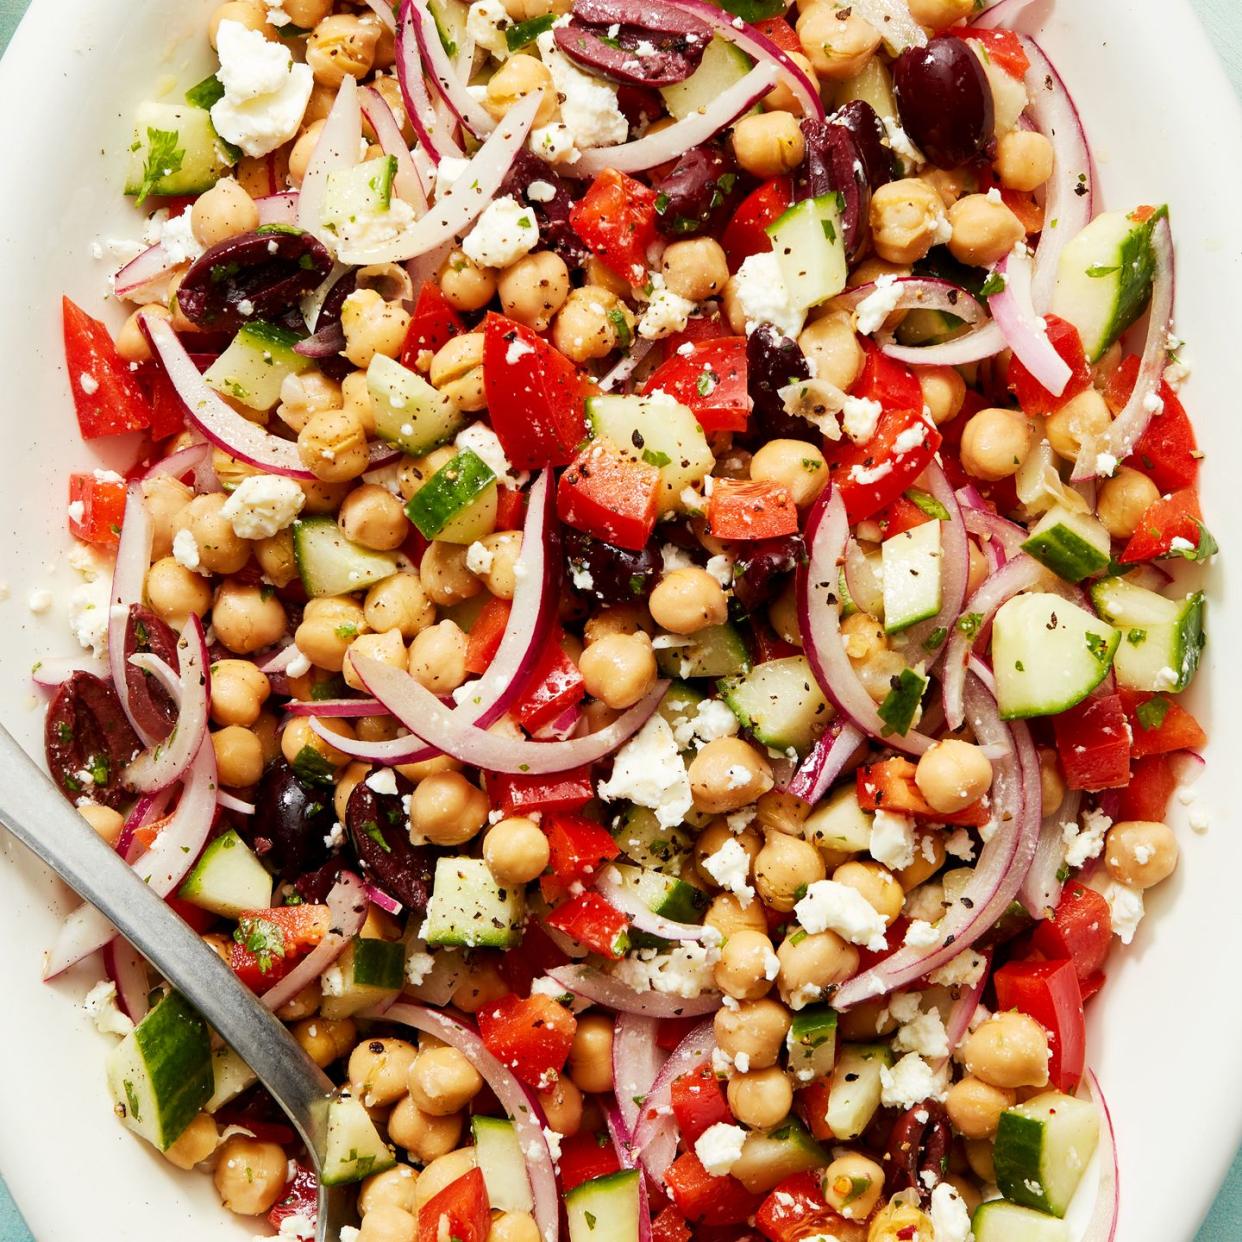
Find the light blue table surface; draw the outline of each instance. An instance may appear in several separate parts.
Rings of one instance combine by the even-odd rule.
[[[1242,95],[1242,0],[1193,0],[1238,90]],[[1242,1152],[1238,1153],[1230,1175],[1196,1242],[1238,1242],[1242,1237]],[[20,1217],[2,1181],[0,1181],[0,1242],[32,1242],[31,1236]],[[0,48],[5,47],[30,0],[0,0]],[[38,1242],[54,1242],[50,1238]]]

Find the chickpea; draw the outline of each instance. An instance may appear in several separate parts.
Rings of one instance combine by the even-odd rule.
[[[748,805],[774,786],[771,766],[766,756],[738,736],[713,739],[701,748],[689,766],[689,775],[695,808],[713,814],[721,814]]]
[[[835,882],[845,885],[860,893],[884,919],[889,926],[901,912],[904,901],[904,891],[891,872],[878,862],[866,861],[849,861],[836,868],[832,877]]]
[[[194,497],[173,519],[174,543],[181,532],[188,532],[196,547],[197,563],[191,562],[189,567],[211,574],[231,574],[241,569],[250,558],[250,543],[236,534],[230,521],[221,511],[228,498],[224,493],[211,493]]]
[[[1065,796],[1066,788],[1059,767],[1058,758],[1054,749],[1044,748],[1039,751],[1042,808],[1042,815],[1047,816],[1054,813],[1060,806]]]
[[[807,507],[818,497],[828,483],[828,472],[824,456],[818,447],[803,441],[778,439],[766,442],[753,456],[750,463],[750,478],[775,482],[785,487],[799,509]]]
[[[529,1213],[519,1212],[506,1212],[494,1219],[486,1242],[540,1242],[540,1236],[537,1224]]]
[[[523,256],[500,273],[496,285],[505,315],[542,333],[546,331],[553,318],[565,303],[571,289],[568,270],[564,261],[554,251],[536,251]]]
[[[1131,467],[1120,466],[1112,477],[1102,483],[1097,498],[1097,516],[1109,534],[1114,538],[1127,539],[1134,534],[1148,508],[1160,498],[1159,490],[1151,479]]]
[[[657,671],[654,652],[648,637],[640,632],[636,634],[611,634],[591,643],[585,650],[579,662],[587,693],[614,709],[621,710],[632,706],[646,694],[656,679]]]
[[[795,585],[791,582],[768,608],[768,619],[779,638],[801,648],[802,644],[797,608],[797,598]]]
[[[364,1217],[373,1210],[383,1206],[400,1208],[410,1213],[414,1207],[414,1189],[418,1173],[408,1165],[399,1164],[380,1173],[372,1174],[361,1183],[358,1205],[359,1211]]]
[[[345,355],[356,367],[365,368],[377,354],[394,358],[400,353],[409,327],[410,315],[398,304],[386,302],[374,289],[357,289],[346,298],[341,309],[341,324],[346,340]]]
[[[714,978],[717,986],[727,995],[739,1000],[755,1000],[765,995],[771,988],[780,966],[771,941],[763,932],[741,930],[734,933],[723,945],[721,955],[714,968]]]
[[[1120,883],[1143,890],[1159,884],[1172,874],[1179,860],[1179,848],[1174,834],[1164,822],[1127,820],[1114,823],[1106,834],[1104,860],[1108,873]]]
[[[468,637],[453,620],[444,620],[421,631],[411,643],[408,656],[408,672],[425,688],[437,694],[449,693],[465,682],[467,674],[465,663],[468,646]]]
[[[325,123],[324,119],[318,119],[307,125],[295,142],[289,154],[288,176],[291,186],[300,187],[315,151]]]
[[[287,617],[280,601],[268,587],[246,584],[234,579],[226,579],[217,590],[212,611],[212,623],[218,640],[225,648],[239,655],[249,654],[276,643],[287,631]]]
[[[598,256],[589,255],[584,265],[585,281],[587,285],[602,288],[613,293],[619,298],[624,300],[632,297],[632,288],[629,282],[601,260]],[[651,133],[652,127],[646,132]],[[656,126],[661,124],[657,121]]]
[[[582,1093],[568,1075],[561,1075],[554,1084],[536,1093],[549,1127],[568,1137],[577,1133],[582,1125],[583,1105]]]
[[[794,837],[782,832],[769,830],[765,835],[764,845],[754,863],[754,885],[761,898],[769,907],[786,913],[794,908],[799,890],[826,877],[826,865],[824,856],[816,846],[800,837]]]
[[[568,1066],[570,1076],[582,1092],[599,1094],[613,1089],[612,1049],[613,1037],[613,1022],[607,1015],[591,1013],[579,1017],[569,1055]]]
[[[231,176],[219,181],[195,201],[191,210],[191,227],[196,240],[202,245],[209,248],[231,237],[252,231],[259,226],[259,213],[254,201],[242,186]]]
[[[888,1203],[873,1217],[868,1227],[867,1242],[898,1242],[905,1239],[934,1238],[934,1226],[931,1218],[914,1203],[894,1200]]]
[[[326,17],[316,25],[307,40],[305,56],[306,62],[311,68],[316,82],[331,88],[338,88],[346,76],[364,79],[373,67],[380,34],[378,25],[351,15],[337,14]]]
[[[416,1242],[418,1231],[418,1221],[412,1213],[396,1206],[379,1205],[366,1215],[357,1234],[356,1242]]]
[[[1002,185],[1009,189],[1025,192],[1033,192],[1046,183],[1052,175],[1054,164],[1054,151],[1051,143],[1040,131],[1015,129],[1000,136],[997,141],[997,153],[993,164]]]
[[[735,1074],[729,1081],[727,1091],[728,1104],[738,1122],[755,1129],[769,1129],[779,1124],[788,1116],[792,1103],[792,1088],[785,1072],[778,1065],[770,1068]]]
[[[1112,419],[1111,413],[1103,397],[1093,388],[1088,388],[1068,401],[1046,419],[1044,432],[1055,454],[1067,460],[1075,460],[1084,442],[1103,433],[1108,427]]]
[[[467,1146],[450,1152],[428,1163],[421,1173],[415,1188],[415,1206],[420,1209],[441,1191],[477,1166],[475,1148]]]
[[[457,771],[428,777],[420,782],[412,794],[409,813],[412,839],[423,838],[437,845],[452,846],[464,844],[475,836],[486,822],[489,809],[488,797]]]
[[[262,774],[264,763],[261,743],[257,735],[249,729],[240,725],[229,725],[210,734],[215,756],[219,780],[222,785],[232,787],[243,787],[257,783]]]
[[[981,1182],[995,1184],[996,1180],[996,1173],[993,1156],[993,1143],[989,1140],[967,1140],[964,1145],[967,1161],[971,1170]]]
[[[367,687],[354,662],[354,657],[359,656],[378,661],[391,667],[405,669],[407,662],[407,653],[399,631],[391,630],[381,634],[370,633],[359,635],[349,646],[342,664],[342,674],[347,685],[351,688],[366,693]]]
[[[939,32],[974,14],[977,8],[973,0],[909,0],[909,10],[917,23],[934,31]]]
[[[124,817],[114,809],[97,803],[85,802],[78,806],[79,812],[97,834],[110,845],[114,845],[119,838],[124,826]]]
[[[357,1033],[355,1023],[350,1019],[329,1019],[314,1017],[299,1022],[292,1030],[297,1041],[314,1063],[324,1069],[345,1054],[356,1043]]]
[[[479,541],[489,555],[490,563],[487,569],[479,575],[491,594],[498,599],[512,600],[516,591],[517,581],[517,569],[522,547],[522,532],[515,530],[495,531],[485,536]]]
[[[211,587],[205,578],[183,566],[170,556],[156,561],[148,570],[145,586],[147,602],[160,618],[174,628],[182,628],[191,613],[201,618],[211,607]]]
[[[279,1198],[285,1186],[287,1159],[283,1149],[276,1143],[260,1141],[236,1134],[224,1142],[219,1149],[219,1157],[213,1176],[214,1184],[224,1206],[238,1215],[255,1216],[266,1213]]]
[[[461,1114],[443,1117],[432,1116],[422,1112],[407,1094],[400,1099],[388,1117],[387,1128],[390,1140],[407,1151],[414,1160],[427,1164],[455,1150],[461,1137],[463,1118]]]
[[[289,0],[288,4],[281,5],[289,16],[291,23],[304,30],[311,30],[330,14],[332,7],[332,0]]]
[[[782,999],[792,1007],[799,1008],[824,995],[827,990],[856,973],[859,961],[859,951],[834,932],[827,932],[787,937],[776,951],[780,965],[778,985]]]
[[[322,480],[329,483],[342,483],[356,478],[368,468],[369,464],[366,434],[357,419],[342,409],[315,412],[307,421],[297,439],[299,457],[305,467]]]
[[[364,762],[356,761],[351,763],[338,775],[334,795],[334,809],[337,819],[343,824],[346,819],[348,804],[354,790],[370,773],[370,765]]]
[[[738,163],[745,171],[762,178],[778,176],[790,172],[801,163],[805,155],[805,141],[797,118],[789,111],[771,111],[745,116],[734,125],[732,133],[733,150]]]
[[[955,814],[979,800],[991,787],[993,773],[991,763],[979,747],[970,743],[950,738],[934,745],[920,757],[915,774],[916,785],[932,809],[942,814]]]
[[[960,413],[964,402],[966,386],[962,377],[953,367],[940,366],[918,368],[917,373],[925,404],[930,411],[932,419],[938,426],[950,421]]]
[[[167,475],[161,475],[143,481],[140,486],[152,527],[152,558],[157,560],[171,554],[177,519],[189,504],[194,492],[177,479]]]
[[[916,831],[915,839],[914,860],[910,865],[895,872],[895,877],[903,892],[907,894],[930,878],[944,865],[946,854],[943,834],[938,831]]]
[[[847,1220],[865,1221],[874,1210],[884,1189],[885,1173],[880,1165],[860,1153],[848,1152],[832,1161],[824,1171],[822,1179],[822,1189],[829,1206]]]
[[[648,602],[652,617],[661,627],[673,633],[688,635],[710,626],[722,624],[728,617],[728,603],[723,589],[715,578],[704,569],[697,566],[687,566],[665,574],[652,592]]]
[[[757,800],[757,822],[762,829],[782,832],[792,836],[803,836],[804,826],[811,809],[810,804],[797,795],[773,789]]]
[[[364,602],[364,617],[367,625],[376,632],[397,631],[404,639],[410,639],[435,622],[435,609],[416,573],[402,572],[382,580],[369,589]]]
[[[549,841],[537,823],[528,818],[519,816],[504,819],[493,825],[484,836],[482,852],[489,869],[498,883],[515,885],[528,883],[537,878],[548,864],[550,853]]]
[[[598,286],[587,285],[572,291],[552,323],[552,344],[571,361],[579,364],[605,357],[618,347],[623,336],[631,337],[637,321],[629,308],[614,292]]]
[[[467,568],[466,561],[468,550],[465,545],[453,544],[437,540],[432,542],[424,554],[419,570],[421,583],[428,597],[436,604],[447,607],[474,597],[483,589],[480,580]]]
[[[375,412],[368,387],[366,371],[358,370],[347,375],[340,385],[339,396],[335,404],[340,406],[357,420],[369,437],[375,434]]]
[[[550,71],[538,57],[523,53],[518,53],[509,57],[489,80],[483,104],[492,117],[499,121],[521,100],[536,93],[541,96],[534,122],[535,127],[548,125],[556,119],[559,109],[558,95]]]
[[[995,1136],[1001,1113],[1015,1104],[1014,1091],[994,1086],[972,1075],[967,1075],[951,1087],[946,1100],[946,1107],[950,1121],[959,1134],[968,1139],[989,1139]]]
[[[763,105],[765,109],[787,111],[799,117],[804,115],[803,103],[800,97],[796,96],[786,80],[782,76],[764,98]],[[806,75],[813,86],[818,86],[816,72],[810,61],[803,53],[795,51],[789,53],[790,58]]]
[[[346,652],[355,638],[367,629],[362,608],[349,596],[326,596],[310,600],[304,609],[302,622],[295,633],[295,641],[300,651],[318,667],[333,672],[342,672]]]
[[[346,538],[367,548],[385,551],[399,548],[409,532],[409,525],[400,501],[385,488],[375,484],[364,484],[349,493],[341,507],[337,522]]]
[[[350,738],[354,736],[352,726],[348,720],[335,717],[309,717],[299,716],[289,722],[281,735],[281,753],[291,765],[304,748],[309,747],[335,768],[344,767],[350,760],[350,756],[335,747],[311,728],[311,720],[317,720],[321,726],[329,732]]]
[[[720,295],[729,279],[728,263],[722,247],[715,239],[695,237],[671,243],[664,251],[661,264],[666,286],[672,293],[696,302]]]
[[[211,47],[216,49],[219,27],[226,21],[237,22],[246,28],[268,36],[270,29],[267,24],[267,10],[259,0],[229,0],[214,10],[209,20],[208,34]]]
[[[769,998],[740,1002],[736,1007],[717,1010],[713,1023],[717,1046],[731,1058],[738,1069],[743,1072],[768,1068],[778,1063],[791,1022],[789,1011],[781,1003]]]
[[[881,39],[875,28],[848,7],[838,7],[834,0],[817,0],[802,11],[795,27],[804,51],[816,73],[829,81],[839,81],[857,76],[878,49]]]
[[[938,237],[945,218],[941,197],[934,188],[918,178],[907,178],[879,187],[873,194],[870,211],[870,220],[875,250],[882,259],[899,264],[911,264],[924,258]]]
[[[405,1040],[376,1038],[359,1043],[350,1056],[348,1064],[348,1077],[352,1091],[368,1109],[393,1103],[406,1093],[406,1078],[417,1054],[415,1046]]]
[[[584,639],[588,646],[612,634],[632,635],[640,632],[650,635],[653,625],[644,604],[635,603],[606,607],[588,617],[584,625]]]
[[[497,275],[494,269],[478,265],[459,249],[453,249],[446,258],[439,271],[437,280],[446,301],[457,310],[468,312],[480,310],[490,302],[497,289]]]
[[[752,900],[744,908],[736,895],[730,892],[721,892],[714,897],[704,917],[704,924],[713,928],[726,940],[744,929],[766,934],[768,925],[761,904]]]
[[[925,169],[921,174],[921,178],[937,190],[945,207],[950,207],[962,197],[977,190],[978,180],[968,167],[953,169],[943,169],[935,168]]]
[[[1032,1018],[1018,1011],[995,1013],[970,1035],[963,1046],[964,1062],[969,1073],[994,1086],[1005,1088],[1044,1086],[1048,1081],[1048,1040],[1044,1028]]]
[[[1031,448],[1032,434],[1030,425],[1020,412],[996,408],[980,410],[970,418],[964,429],[960,451],[962,466],[971,474],[986,481],[995,481],[1014,475]]]
[[[948,244],[951,252],[961,263],[977,266],[990,266],[1011,252],[1016,244],[1025,237],[1025,229],[1020,220],[998,195],[994,197],[990,194],[967,194],[948,209],[948,217],[953,232]]]
[[[451,998],[454,1006],[466,1013],[475,1013],[485,1006],[499,999],[509,991],[508,985],[500,974],[497,955],[476,953],[471,960]]]
[[[454,337],[438,350],[432,358],[429,374],[430,382],[460,410],[469,412],[483,409],[487,401],[483,389],[483,333],[473,332]]]
[[[171,1163],[181,1169],[188,1171],[212,1155],[220,1141],[215,1119],[208,1113],[200,1111],[170,1147],[164,1150],[163,1155]]]
[[[452,1047],[444,1046],[425,1049],[419,1053],[408,1072],[408,1082],[410,1097],[419,1109],[430,1116],[443,1117],[456,1113],[467,1105],[482,1088],[482,1078],[464,1054]]]
[[[309,371],[287,375],[281,383],[280,402],[276,408],[276,415],[296,433],[300,432],[313,413],[341,407],[342,401],[342,390],[339,384],[318,372]]]

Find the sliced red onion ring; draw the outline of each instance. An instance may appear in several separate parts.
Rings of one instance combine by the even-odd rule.
[[[970,27],[978,29],[989,29],[1012,28],[1014,20],[1021,15],[1022,11],[1029,7],[1036,0],[999,0],[999,3],[994,4],[969,23]]]
[[[636,1168],[630,1145],[631,1136],[619,1111],[617,1100],[605,1098],[601,1104],[606,1125],[621,1168],[629,1169]],[[639,1200],[639,1214],[637,1242],[652,1242],[651,1216],[646,1177],[640,1177],[638,1184]]]
[[[442,100],[459,123],[477,138],[483,139],[497,128],[497,122],[470,93],[444,48],[433,16],[428,5],[405,0],[404,22],[406,12],[412,12],[413,28],[423,65]],[[541,92],[534,96],[537,105],[541,100]]]
[[[331,916],[330,928],[318,945],[287,975],[261,995],[260,999],[265,1007],[274,1012],[322,975],[343,953],[365,922],[368,903],[362,880],[352,872],[343,871],[325,899]]]
[[[146,300],[142,295],[158,283],[168,279],[178,266],[160,243],[148,248],[120,269],[113,279],[114,292],[118,298],[131,301]]]
[[[172,792],[166,789],[154,795],[145,795],[139,798],[127,817],[114,847],[115,851],[128,862],[133,862],[141,851],[135,848],[135,835],[137,830],[152,824],[163,816]]]
[[[595,886],[596,891],[618,910],[629,917],[636,928],[648,934],[672,941],[700,941],[717,938],[718,934],[714,928],[669,920],[653,912],[629,889],[621,883],[614,868],[608,867],[600,875]]]
[[[86,655],[71,657],[42,659],[32,670],[31,677],[35,684],[45,688],[57,688],[77,672],[87,672],[101,678],[109,677],[109,670],[103,660]]]
[[[720,94],[702,111],[693,112],[666,128],[631,142],[609,147],[596,148],[585,151],[572,167],[574,172],[589,176],[611,169],[627,172],[642,171],[676,158],[691,148],[700,145],[729,125],[763,98],[774,85],[779,75],[777,68],[771,62],[758,64],[743,78]]]
[[[657,341],[640,338],[634,345],[630,353],[624,357],[599,380],[599,387],[606,392],[612,391],[627,381],[655,345]]]
[[[217,802],[221,809],[229,810],[242,815],[254,815],[257,809],[254,803],[245,801],[222,790],[217,794]]]
[[[298,203],[298,226],[317,237],[335,256],[337,237],[324,227],[323,218],[329,173],[355,167],[359,161],[359,152],[362,139],[362,118],[357,80],[349,74],[345,74],[319,137],[303,178]]]
[[[291,641],[258,665],[259,669],[266,674],[284,673],[290,665],[296,661],[300,654],[296,644]],[[292,709],[297,704],[290,704],[288,710]]]
[[[847,720],[858,729],[900,751],[919,756],[933,744],[933,738],[913,730],[902,736],[889,734],[873,700],[861,684],[847,656],[840,632],[839,568],[849,536],[849,523],[839,491],[831,485],[817,500],[806,522],[805,537],[810,560],[798,569],[796,590],[799,622],[806,654],[817,682]]]
[[[802,762],[784,787],[785,791],[812,804],[819,802],[847,765],[865,739],[865,734],[847,722],[837,730],[826,733],[817,740],[809,755]]]
[[[892,310],[935,310],[955,316],[971,324],[980,323],[987,318],[986,310],[980,302],[964,288],[941,279],[920,277],[898,277],[889,285],[884,287],[872,281],[852,288],[835,299],[840,305],[853,310],[875,293],[885,287],[898,289],[899,295]]]
[[[1051,813],[1043,817],[1039,841],[1033,861],[1020,889],[1020,898],[1025,908],[1036,920],[1051,917],[1061,898],[1064,882],[1059,876],[1065,861],[1064,824],[1077,821],[1083,795],[1077,790],[1067,790],[1061,804]]]
[[[851,6],[854,12],[868,22],[881,36],[889,53],[895,56],[911,47],[925,47],[928,41],[926,33],[912,15],[906,0],[851,0]]]
[[[972,485],[958,490],[956,494],[966,527],[970,533],[998,544],[1004,553],[1004,560],[1014,559],[1022,550],[1022,545],[1028,537],[1028,532],[1018,525],[1000,516],[987,506],[976,489]]]
[[[368,901],[390,915],[399,916],[404,908],[401,902],[387,893],[372,884],[367,884],[364,890]]]
[[[1085,1076],[1089,1096],[1096,1108],[1100,1123],[1098,1151],[1099,1183],[1093,1212],[1081,1236],[1083,1242],[1115,1242],[1120,1206],[1120,1177],[1114,1128],[1108,1104],[1094,1070],[1088,1069]]]
[[[946,652],[948,632],[960,614],[965,596],[969,574],[969,545],[962,513],[953,488],[940,465],[932,462],[924,472],[922,480],[930,494],[949,514],[948,520],[940,522],[941,548],[941,607],[935,616],[913,627],[902,636],[902,645],[910,654],[911,664],[925,658],[930,667],[935,667]]]
[[[383,705],[373,698],[352,698],[354,699],[304,700],[292,701],[285,706],[290,715],[299,716],[340,717],[361,717],[387,714]]]
[[[614,977],[587,965],[569,965],[552,968],[546,973],[568,991],[604,1006],[618,1013],[628,1013],[657,1018],[689,1017],[713,1012],[722,1005],[722,996],[713,993],[687,998],[652,990],[639,992]]]
[[[142,601],[146,576],[150,565],[153,536],[153,526],[138,482],[127,486],[126,499],[111,588],[108,632],[109,666],[113,683],[127,718],[144,745],[152,745],[153,738],[141,725],[130,705],[126,675],[125,640],[131,606]]]
[[[375,132],[380,145],[387,155],[397,159],[397,171],[393,186],[399,197],[408,203],[420,214],[427,210],[430,185],[424,185],[396,120],[386,100],[373,87],[363,87],[359,92],[359,101],[362,113]]]
[[[848,540],[842,569],[850,599],[862,610],[876,617],[883,616],[883,586],[880,574],[877,570],[875,560],[868,558],[857,541],[852,537]]]
[[[126,941],[119,937],[103,948],[103,963],[106,976],[115,984],[118,1008],[136,1025],[145,1017],[149,1010],[150,981],[146,961],[138,951]]]
[[[524,1157],[533,1198],[536,1224],[543,1242],[557,1242],[559,1227],[559,1198],[551,1155],[536,1108],[521,1085],[508,1068],[495,1058],[475,1032],[446,1014],[420,1006],[397,1002],[382,1013],[367,1011],[363,1016],[378,1017],[427,1033],[460,1051],[479,1072],[513,1122],[519,1145]]]
[[[1088,438],[1081,448],[1071,477],[1073,482],[1111,474],[1118,464],[1130,455],[1149,424],[1163,405],[1159,394],[1167,357],[1168,337],[1172,324],[1175,284],[1175,262],[1171,230],[1167,217],[1156,222],[1152,239],[1156,262],[1146,340],[1133,393],[1122,410],[1101,436]]]
[[[959,1046],[966,1036],[988,982],[991,960],[991,952],[983,952],[985,964],[978,981],[970,987],[962,989],[953,1004],[945,1023],[949,1056],[939,1060],[933,1067],[937,1072],[949,1063],[953,1053]]]
[[[169,455],[154,463],[142,476],[142,481],[164,476],[180,478],[193,470],[208,458],[210,447],[207,443],[196,443]]]
[[[454,138],[450,127],[443,122],[432,104],[423,75],[423,69],[415,27],[415,7],[407,2],[402,6],[398,25],[395,51],[397,75],[407,113],[423,150],[434,167],[444,157],[460,158],[464,153]]]
[[[626,1156],[641,1113],[640,1101],[648,1094],[666,1058],[657,1043],[658,1019],[647,1015],[624,1013],[617,1016],[614,1028],[612,1051],[614,1086],[617,1108],[624,1127]]]
[[[882,352],[887,356],[910,365],[945,366],[960,366],[990,358],[1001,351],[1005,346],[1003,335],[995,322],[987,321],[971,332],[939,344],[922,346],[903,346],[888,338],[882,338],[879,342]]]
[[[1029,251],[1020,243],[996,268],[996,272],[1004,281],[1004,287],[990,298],[989,306],[1007,344],[1035,379],[1055,396],[1062,395],[1072,375],[1072,370],[1051,343],[1045,322],[1036,314],[1032,302],[1032,264]]]
[[[255,201],[259,214],[260,225],[277,224],[296,224],[297,218],[299,195],[298,191],[288,191],[261,197]]]

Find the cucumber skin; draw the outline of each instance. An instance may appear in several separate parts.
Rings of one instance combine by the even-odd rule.
[[[406,503],[406,515],[426,539],[434,539],[455,519],[479,499],[487,489],[496,483],[495,473],[471,450],[467,448],[447,463]]]
[[[405,959],[404,948],[402,943],[371,938],[357,938],[353,945],[353,980],[357,985],[397,991],[403,986]]]
[[[352,593],[363,589],[397,572],[396,559],[391,554],[372,551],[350,542],[340,531],[336,522],[328,516],[314,516],[307,518],[300,518],[292,524],[295,560],[302,582],[309,596],[318,597]],[[340,566],[334,566],[332,575],[321,573],[324,555],[353,559],[357,565],[367,567],[358,571],[360,575],[356,580],[348,578],[348,572],[342,573]],[[319,545],[332,544],[332,551]]]
[[[1055,527],[1027,539],[1022,545],[1023,550],[1065,581],[1076,583],[1107,569],[1110,559],[1072,532],[1060,534],[1060,528]]]

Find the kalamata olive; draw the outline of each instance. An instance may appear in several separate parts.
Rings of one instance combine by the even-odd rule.
[[[613,0],[577,0],[571,22],[553,29],[557,46],[566,56],[594,72],[621,84],[662,87],[686,80],[698,67],[711,36],[710,28],[696,17],[660,0],[642,0],[634,5]]]
[[[331,849],[326,840],[332,830],[334,819],[331,781],[317,786],[303,781],[283,758],[277,758],[264,772],[255,795],[256,812],[242,834],[265,864],[281,879],[290,880],[322,866],[328,858]]]
[[[786,411],[778,391],[787,385],[810,377],[810,370],[802,350],[794,340],[783,336],[773,325],[763,324],[747,338],[748,390],[754,404],[746,439],[746,443],[758,445],[775,438],[806,440],[819,445],[823,435],[807,421]]]
[[[317,287],[332,268],[332,256],[314,236],[288,225],[269,225],[224,241],[208,249],[190,268],[177,293],[178,305],[187,318],[201,328],[236,331],[252,318],[300,326],[299,299]]]
[[[657,229],[667,237],[683,237],[710,230],[730,212],[738,189],[737,168],[730,153],[722,146],[711,144],[690,149],[680,156],[672,168],[653,185],[656,192]]]
[[[157,615],[143,605],[132,605],[125,630],[126,679],[130,709],[139,725],[156,741],[161,741],[169,735],[177,719],[178,709],[171,696],[153,675],[129,663],[129,657],[137,652],[148,652],[159,657],[175,671],[180,670],[176,635]]]
[[[408,907],[411,914],[421,914],[425,909],[430,892],[437,850],[411,845],[407,816],[401,799],[413,791],[412,783],[396,774],[397,795],[379,794],[364,781],[359,783],[352,792],[346,810],[347,827],[364,872],[372,876],[378,886]]]
[[[934,165],[943,168],[953,168],[981,156],[991,141],[994,133],[994,101],[982,65],[964,40],[943,35],[932,40],[924,47],[909,47],[893,64],[894,90],[902,124],[908,135]]]
[[[816,198],[835,191],[841,195],[841,218],[847,252],[852,259],[862,250],[868,234],[871,188],[866,167],[850,129],[832,122],[820,122],[807,118],[801,123],[807,151],[795,179],[795,199]]]
[[[554,250],[570,268],[581,266],[589,252],[569,223],[570,212],[581,190],[555,172],[552,166],[524,148],[518,154],[505,177],[500,190],[501,195],[511,195],[533,209],[539,227],[540,246]],[[534,180],[553,188],[553,197],[530,199],[526,192]]]
[[[903,1112],[892,1129],[887,1148],[885,1191],[889,1196],[912,1188],[925,1205],[930,1199],[933,1189],[947,1173],[951,1133],[944,1105],[930,1098]]]
[[[342,352],[346,344],[342,323],[342,312],[345,301],[357,288],[357,271],[349,271],[334,284],[324,300],[315,324],[316,333],[295,345],[296,352],[315,359],[321,372],[339,382],[355,369]]]
[[[805,548],[801,535],[796,535],[740,545],[743,549],[735,560],[733,588],[735,599],[746,612],[754,612],[771,602],[782,590],[788,577],[805,556]]]
[[[887,132],[883,122],[872,106],[864,100],[856,99],[848,102],[835,112],[830,120],[847,129],[853,138],[865,168],[870,186],[873,191],[892,180],[894,169],[893,153],[887,142]]]
[[[72,804],[86,798],[117,809],[128,796],[121,779],[123,770],[142,747],[126,716],[112,684],[87,672],[76,672],[60,686],[49,708],[45,723],[45,751],[48,768],[57,786]]]
[[[338,853],[317,869],[303,874],[293,881],[293,889],[302,901],[314,904],[323,904],[336,883],[342,871],[352,865],[351,860]],[[243,836],[245,830],[239,829]]]
[[[638,552],[613,546],[576,530],[565,528],[564,543],[571,581],[578,592],[603,605],[627,604],[643,598],[653,589],[662,567],[660,555],[652,543]]]

